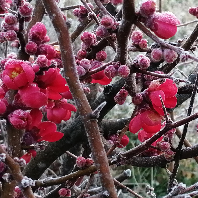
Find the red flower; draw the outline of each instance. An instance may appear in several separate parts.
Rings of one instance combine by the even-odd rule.
[[[5,69],[2,74],[2,79],[4,83],[8,88],[16,90],[22,87],[28,85],[26,84],[32,83],[35,77],[35,74],[31,65],[26,62],[19,60],[13,59],[9,59],[5,64]]]
[[[100,71],[92,75],[92,81],[90,82],[94,83],[98,83],[102,85],[106,85],[110,83],[112,80],[112,79],[107,78],[107,77],[104,72],[104,70]],[[93,70],[103,65],[102,64],[102,63],[98,61],[94,61],[90,64],[92,64],[92,66],[91,70]]]
[[[32,157],[35,157],[37,153],[35,150],[30,150],[20,158],[24,159],[26,162],[27,163],[29,163]]]
[[[160,97],[160,95],[162,99],[166,108],[173,108],[176,106],[177,102],[176,94],[178,90],[178,89],[175,83],[170,79],[166,79],[165,82],[160,85],[157,81],[152,81],[148,89],[149,93],[149,97],[152,103],[153,107],[160,115],[164,115],[163,108],[162,110],[162,105]],[[157,83],[156,84],[156,85],[153,84]]]
[[[70,119],[71,115],[71,111],[76,111],[76,109],[74,105],[67,103],[67,100],[66,99],[62,99],[58,101],[54,101],[53,107],[51,108],[47,108],[47,116],[48,120],[52,121],[57,124],[61,122],[62,120],[66,120],[65,121]]]
[[[39,107],[43,106],[47,104],[47,96],[42,92],[41,91],[39,87],[37,86],[38,85],[33,83],[21,89],[19,89],[18,93],[19,93],[21,100],[27,107],[36,108],[41,108]]]
[[[129,142],[129,137],[128,136],[124,134],[123,137],[122,136],[120,143],[116,146],[120,148],[126,147]]]
[[[30,113],[32,118],[32,123],[30,124],[28,129],[32,134],[35,138],[37,142],[43,141],[54,142],[59,140],[65,135],[62,133],[57,131],[56,132],[57,128],[56,124],[50,121],[46,121],[42,122],[41,119],[42,119],[42,115],[41,111],[37,109],[32,109]]]
[[[140,142],[143,142],[152,137],[155,133],[147,133],[146,131],[142,130],[140,130],[138,134],[138,140],[139,138]],[[158,142],[162,141],[163,137],[160,137],[160,138],[156,140],[156,141],[151,144],[154,146],[156,146]]]
[[[148,133],[153,133],[151,134],[158,132],[161,128],[161,116],[157,113],[151,110],[147,110],[142,113],[140,113],[131,120],[129,126],[129,131],[135,134],[136,133],[142,128]]]
[[[60,70],[57,68],[51,68],[42,75],[38,77],[38,84],[40,88],[46,89],[48,98],[54,100],[58,100],[62,98],[63,97],[59,94],[70,90],[68,86],[66,86],[66,81],[59,72]]]

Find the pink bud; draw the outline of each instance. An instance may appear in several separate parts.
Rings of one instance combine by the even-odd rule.
[[[96,53],[96,59],[99,61],[104,61],[107,57],[107,55],[105,51],[100,51]]]
[[[76,163],[76,164],[79,168],[83,168],[86,164],[86,159],[83,157],[79,156],[78,158],[77,156]]]
[[[7,30],[9,31],[5,32],[5,37],[7,41],[13,41],[17,39],[17,35],[15,31],[13,30]]]
[[[25,50],[27,54],[34,55],[37,51],[38,46],[37,45],[35,42],[31,41],[29,41],[26,45]]]
[[[128,96],[128,91],[124,89],[121,89],[116,95],[114,98],[114,100],[117,104],[121,105],[124,104],[125,101],[127,96]]]
[[[139,47],[142,49],[146,49],[147,47],[147,40],[145,39],[141,39],[141,41],[139,43]]]
[[[142,103],[143,99],[143,97],[141,93],[137,93],[132,99],[132,103],[133,101],[134,105],[138,105]]]
[[[144,55],[138,55],[137,59],[138,63],[138,64],[140,68],[141,69],[145,70],[146,69],[150,66],[150,59]]]
[[[162,58],[163,53],[161,49],[162,48],[156,48],[152,50],[151,53],[151,60],[154,62],[159,62]]]
[[[7,14],[6,15],[4,19],[5,21],[8,25],[13,25],[17,23],[17,18],[14,14],[9,13]]]
[[[156,3],[152,0],[146,0],[140,7],[140,14],[145,17],[148,17],[152,15],[152,13],[153,15],[156,9]]]
[[[23,4],[22,3],[22,7],[21,5],[18,10],[21,16],[26,17],[27,17],[31,16],[33,11],[33,7],[30,3],[26,2]]]
[[[174,50],[169,49],[165,49],[163,52],[163,56],[165,61],[168,63],[172,63],[177,59],[178,55]]]
[[[117,74],[117,71],[113,65],[110,65],[106,67],[104,71],[105,75],[110,79],[114,78]]]
[[[108,36],[109,34],[108,30],[102,25],[98,26],[98,28],[96,30],[96,34],[97,36],[102,38]]]
[[[128,77],[129,73],[130,75],[130,70],[128,66],[124,65],[121,65],[118,69],[118,75],[124,78]]]
[[[100,23],[101,23],[101,26],[102,24],[105,28],[109,29],[113,27],[115,22],[113,18],[109,15],[104,15],[106,16],[103,16]]]
[[[137,30],[135,32],[134,30],[131,36],[132,42],[135,44],[139,44],[139,43],[141,40],[143,36],[143,33],[141,31]]]

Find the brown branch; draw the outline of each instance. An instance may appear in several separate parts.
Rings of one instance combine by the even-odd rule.
[[[3,149],[1,145],[0,146],[0,153],[2,153],[6,154],[5,163],[10,169],[11,171],[11,173],[14,179],[18,184],[20,186],[21,186],[21,182],[23,178],[23,176],[21,172],[19,164],[12,159]],[[29,186],[25,188],[24,187],[22,191],[25,196],[29,198],[35,198],[35,197],[30,186]]]
[[[133,23],[135,23],[136,18],[135,11],[134,0],[124,0],[123,3],[123,8],[122,21],[120,26],[118,30],[117,37],[117,45],[118,43],[117,50],[117,54],[115,60],[121,62],[121,64],[125,64],[127,59],[127,47],[128,39],[131,29]]]
[[[92,112],[91,108],[83,91],[78,78],[77,73],[75,66],[75,62],[69,34],[67,25],[66,25],[59,9],[56,4],[53,0],[42,0],[46,10],[51,19],[52,22],[57,33],[61,51],[61,55],[64,67],[66,79],[69,87],[77,106],[80,115],[82,116],[85,129],[86,129],[87,134],[91,149],[92,149],[93,158],[100,173],[102,183],[104,187],[109,193],[111,197],[117,197],[117,195],[111,174],[110,175],[110,170],[105,152],[100,135],[98,125],[96,120],[92,120],[88,117]]]
[[[144,198],[132,190],[121,183],[115,179],[114,178],[114,183],[119,186],[123,188],[124,189],[125,189],[136,197],[139,198]]]
[[[82,32],[82,31],[94,20],[87,17],[86,19],[85,19],[81,22],[80,23],[77,27],[75,31],[71,34],[71,40],[73,43],[76,39]],[[99,10],[97,7],[95,10],[94,8],[94,13],[98,14]]]
[[[2,182],[2,191],[1,198],[13,198],[14,196],[14,191],[16,184],[16,182],[14,181],[10,181],[12,182]]]
[[[89,175],[94,172],[98,170],[97,169],[96,166],[91,166],[85,169],[81,170],[80,170],[62,177],[55,178],[43,180],[39,180],[35,181],[35,186],[38,187],[44,187],[56,185],[61,184],[68,180],[76,179],[80,177],[85,175]]]
[[[63,8],[59,8],[61,9],[61,11],[69,10],[73,9],[78,8],[81,6],[79,5],[71,5],[73,6],[68,6]]]
[[[191,35],[190,35],[182,47],[184,50],[189,50],[193,43],[194,43],[198,36],[198,24],[197,24]]]
[[[166,163],[171,163],[163,156],[165,155],[157,155],[159,156],[146,157],[142,157],[136,156],[126,159],[128,158],[123,158],[122,160],[122,164],[140,167],[155,167],[157,166],[162,167],[166,167]],[[70,174],[68,175],[57,178],[41,180],[36,180],[35,183],[36,187],[44,187],[56,185],[61,184],[67,181],[67,180],[76,179],[79,177],[86,175],[89,175],[97,170],[95,166],[91,166],[87,168]],[[183,149],[182,150],[181,154],[180,159],[186,159],[198,156],[198,144],[195,146]],[[122,165],[121,164],[117,164],[120,165]],[[174,160],[173,158],[172,161]],[[117,179],[120,181],[118,178]]]

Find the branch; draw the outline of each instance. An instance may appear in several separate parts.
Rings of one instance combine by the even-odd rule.
[[[64,67],[65,72],[65,76],[67,80],[68,85],[75,101],[80,115],[82,116],[84,125],[92,151],[94,161],[100,173],[101,181],[104,187],[109,193],[111,197],[117,197],[117,195],[111,174],[110,173],[110,169],[108,164],[108,160],[103,146],[99,131],[98,125],[96,120],[92,120],[88,117],[92,112],[92,110],[83,91],[78,78],[77,73],[75,66],[75,62],[69,34],[68,29],[63,18],[59,9],[54,1],[50,0],[43,0],[44,5],[48,14],[50,17],[55,29],[57,33],[61,51],[61,55]]]
[[[23,176],[21,172],[19,164],[12,159],[3,149],[1,145],[0,146],[0,153],[2,153],[6,154],[5,163],[10,169],[13,177],[14,179],[18,184],[18,186],[21,186],[21,182],[23,178]],[[35,198],[35,197],[30,186],[27,187],[22,189],[23,194],[27,197],[30,198]]]
[[[133,23],[135,23],[136,18],[135,11],[134,0],[124,0],[123,3],[123,11],[121,24],[118,30],[117,37],[117,54],[115,60],[121,62],[121,64],[125,64],[127,59],[127,47],[128,39],[131,29]]]

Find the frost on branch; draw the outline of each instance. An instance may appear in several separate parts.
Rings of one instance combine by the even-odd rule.
[[[1,153],[0,156],[0,162],[5,162],[6,156],[6,154],[5,153]]]
[[[27,188],[29,186],[35,186],[35,181],[32,180],[32,179],[25,176],[24,177],[21,181],[21,184],[23,188]]]

